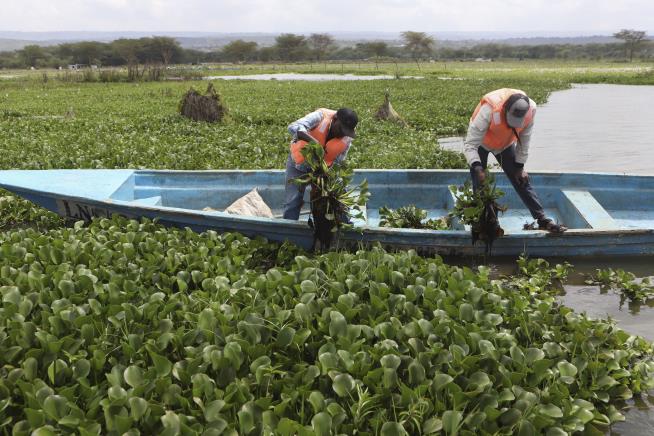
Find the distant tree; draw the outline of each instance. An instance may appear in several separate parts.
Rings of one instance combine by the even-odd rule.
[[[160,36],[155,36],[150,39],[150,44],[154,52],[160,56],[161,62],[166,66],[172,62],[173,60],[181,58],[182,48],[175,38]]]
[[[74,54],[74,43],[61,43],[63,44],[59,44],[56,48],[55,51],[57,55],[63,58],[72,58]]]
[[[281,60],[288,61],[295,61],[306,58],[308,50],[308,45],[305,36],[288,33],[284,33],[276,37],[276,41],[275,48]]]
[[[36,67],[38,60],[45,58],[45,53],[42,47],[38,45],[33,44],[31,45],[26,45],[23,49],[19,51],[19,55],[23,61],[24,65],[28,67]]]
[[[110,44],[112,49],[118,57],[119,57],[127,64],[138,63],[139,59],[139,55],[141,50],[140,42],[138,40],[122,38],[115,40]]]
[[[401,35],[405,48],[410,54],[417,64],[420,57],[430,54],[435,41],[434,39],[423,32],[406,31],[401,33]]]
[[[276,47],[272,46],[274,47],[263,47],[259,49],[257,55],[259,60],[263,62],[269,62],[273,60],[277,57],[277,52]]]
[[[357,49],[361,51],[365,56],[369,57],[373,57],[377,58],[388,55],[388,44],[383,41],[373,41],[371,42],[359,43],[356,45]]]
[[[230,42],[222,48],[222,54],[225,60],[232,61],[241,61],[241,62],[255,58],[257,51],[258,44],[253,41],[246,41],[239,39]]]
[[[314,33],[309,36],[308,41],[311,50],[317,61],[323,60],[327,55],[335,46],[335,40],[331,35],[327,34],[322,34]]]
[[[205,60],[210,60],[212,53],[208,53],[203,51],[192,49],[183,49],[181,54],[180,63],[194,64],[199,63]]]
[[[374,58],[375,60],[376,68],[378,68],[378,61],[380,57],[388,55],[388,46],[386,42],[382,41],[371,41],[373,42],[357,43],[355,48],[366,58]]]
[[[128,80],[133,81],[139,78],[144,73],[139,68],[140,60],[144,58],[143,49],[143,41],[141,40],[120,38],[114,41],[111,44],[112,49],[117,57],[123,60],[127,66],[128,72]]]
[[[106,44],[93,41],[85,41],[77,43],[69,44],[68,50],[72,58],[73,63],[86,64],[88,65],[100,63],[101,58],[107,49]],[[61,49],[58,53],[62,53]]]
[[[0,53],[0,68],[19,68],[24,65],[22,60],[16,51],[10,52],[12,51],[4,51]]]
[[[632,62],[634,53],[639,47],[643,41],[647,40],[647,36],[645,31],[639,31],[631,29],[622,29],[622,30],[613,34],[614,38],[622,40],[625,42],[625,46],[629,57],[629,61]]]
[[[139,62],[146,64],[159,64],[163,63],[162,57],[158,46],[153,38],[145,37],[138,39],[131,39],[135,52]]]

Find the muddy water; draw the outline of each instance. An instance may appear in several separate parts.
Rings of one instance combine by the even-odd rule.
[[[644,174],[654,174],[654,112],[651,107],[654,96],[654,86],[612,85],[593,84],[589,85],[574,85],[573,89],[551,93],[547,103],[538,108],[535,127],[530,148],[528,167],[532,170],[617,172]]]
[[[654,97],[654,86],[585,84],[573,85],[572,89],[552,93],[545,104],[538,107],[527,167],[527,171],[610,172],[637,174],[654,174],[654,110],[650,107]],[[439,138],[439,144],[445,148],[463,152],[463,138],[459,137]]]

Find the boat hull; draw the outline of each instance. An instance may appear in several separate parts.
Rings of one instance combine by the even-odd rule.
[[[65,217],[76,220],[89,220],[94,217],[109,217],[116,214],[131,218],[147,217],[167,226],[186,227],[199,231],[238,232],[250,237],[264,237],[272,241],[288,241],[309,249],[313,241],[312,231],[304,221],[237,216],[221,212],[202,210],[201,205],[222,207],[257,186],[268,203],[278,203],[283,197],[283,171],[158,171],[104,170],[52,170],[48,171],[0,171],[0,186]],[[540,189],[546,209],[559,219],[576,227],[561,235],[521,230],[520,221],[530,218],[510,187],[498,181],[499,188],[504,188],[512,215],[507,216],[502,224],[508,233],[494,243],[492,255],[513,256],[521,255],[552,257],[639,255],[654,255],[654,230],[648,227],[654,220],[654,209],[650,214],[647,209],[654,192],[654,177],[595,174],[543,174],[532,174],[535,186]],[[403,249],[412,248],[422,253],[455,256],[484,254],[484,244],[472,245],[469,230],[462,226],[454,230],[437,231],[387,228],[370,225],[378,222],[378,206],[389,204],[393,207],[406,204],[416,204],[431,210],[433,214],[441,214],[451,208],[454,201],[448,190],[449,184],[460,185],[467,177],[466,171],[369,170],[357,172],[356,177],[368,179],[372,193],[367,223],[360,222],[354,230],[341,233],[337,244],[348,247],[378,243],[386,247]],[[629,219],[631,203],[640,204],[640,208],[631,211],[636,219]],[[628,195],[634,197],[630,203],[623,198]],[[434,193],[433,198],[425,201],[424,197]],[[611,209],[609,201],[618,206]],[[195,208],[183,208],[186,203]],[[280,212],[280,204],[273,211]]]

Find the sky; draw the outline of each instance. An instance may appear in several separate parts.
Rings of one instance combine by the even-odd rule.
[[[610,33],[623,28],[654,31],[654,0],[0,0],[0,29],[9,31],[158,31],[245,32],[299,33],[333,31],[382,31],[395,32],[410,30],[432,32],[451,31],[548,32],[580,33]]]

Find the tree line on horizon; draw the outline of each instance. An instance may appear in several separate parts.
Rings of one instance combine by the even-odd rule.
[[[146,65],[190,64],[213,62],[310,62],[399,59],[419,61],[424,60],[461,60],[481,58],[488,59],[551,59],[632,60],[636,56],[646,60],[654,60],[654,42],[647,40],[646,32],[629,29],[624,29],[612,35],[623,43],[513,45],[494,43],[482,43],[469,47],[456,48],[437,45],[435,40],[424,32],[405,31],[401,35],[401,44],[392,45],[384,41],[366,41],[347,46],[339,45],[331,35],[324,33],[315,33],[307,36],[290,33],[284,33],[277,36],[273,46],[259,46],[255,41],[234,40],[217,50],[205,51],[183,48],[174,38],[159,36],[131,39],[123,38],[107,43],[91,41],[64,43],[54,46],[28,45],[19,50],[0,52],[0,68],[65,67],[72,64],[87,65],[96,65],[100,67]]]

